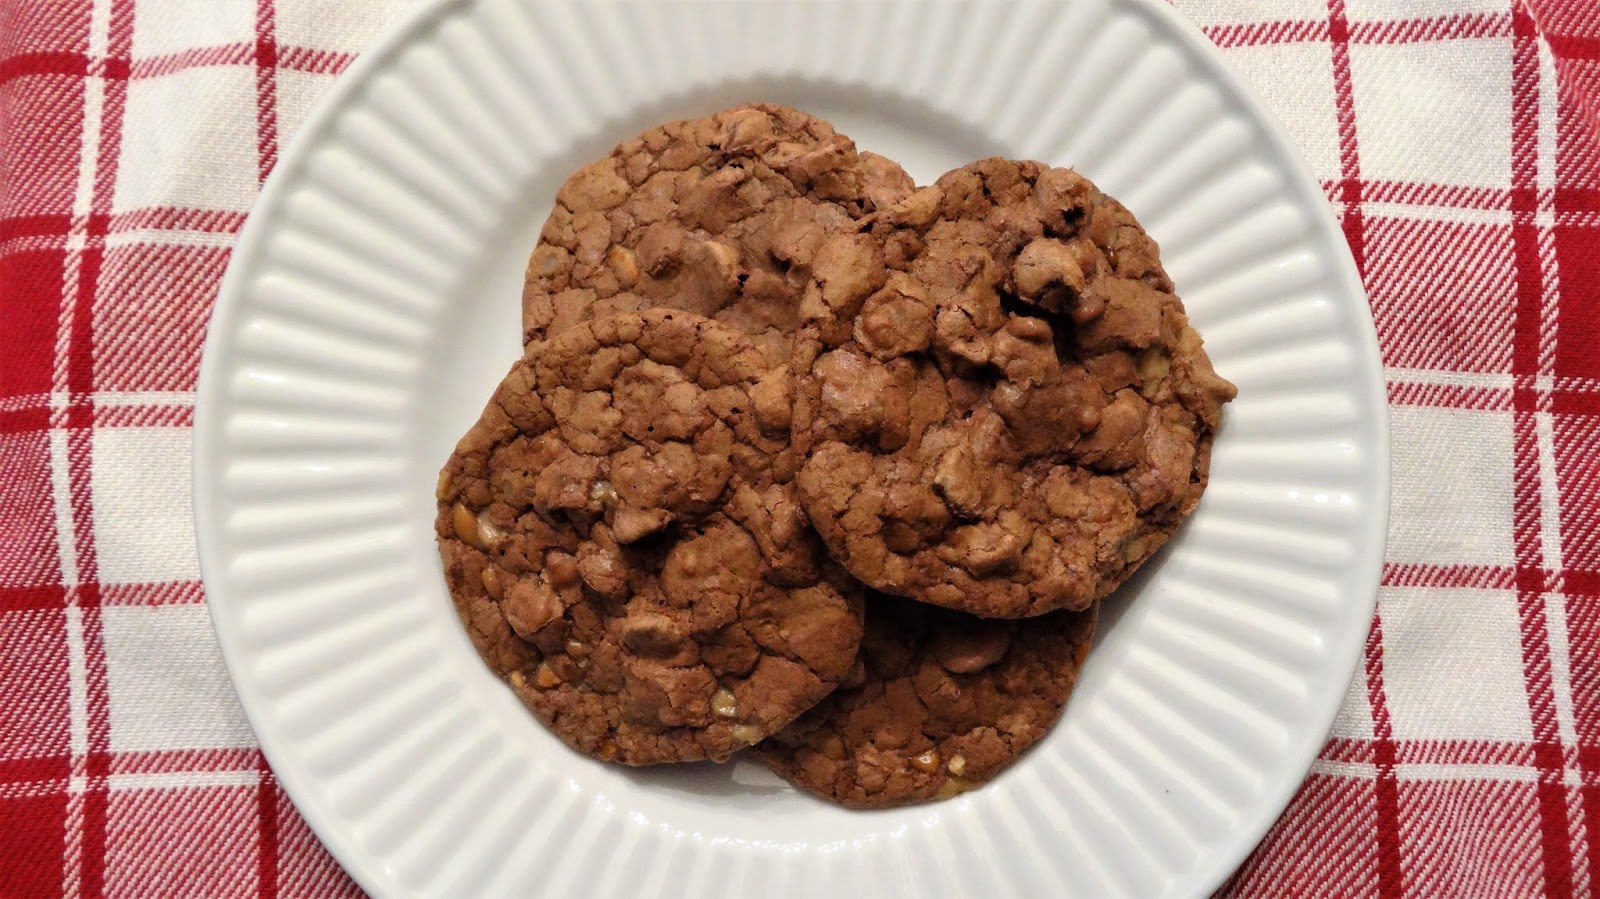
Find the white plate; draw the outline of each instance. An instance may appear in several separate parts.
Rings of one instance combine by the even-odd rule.
[[[749,0],[463,0],[425,8],[352,66],[302,131],[256,204],[220,293],[201,376],[193,474],[201,556],[215,627],[246,711],[280,780],[321,837],[364,888],[384,896],[544,895],[1191,896],[1207,894],[1244,856],[1285,805],[1325,737],[1366,636],[1384,544],[1388,477],[1384,395],[1374,333],[1359,281],[1323,198],[1281,132],[1198,32],[1156,0]],[[902,161],[921,183],[971,159],[996,153],[1076,166],[1132,208],[1165,249],[1164,259],[1221,372],[1241,388],[1216,447],[1210,493],[1179,539],[1108,603],[1103,637],[1060,726],[992,785],[950,802],[887,812],[851,813],[799,795],[747,763],[630,771],[577,757],[542,730],[479,664],[447,602],[431,533],[435,473],[519,349],[519,273],[563,176],[646,125],[757,98],[817,111],[867,147]]]

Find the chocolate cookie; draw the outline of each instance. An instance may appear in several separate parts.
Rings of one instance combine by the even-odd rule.
[[[855,575],[877,589],[985,616],[1012,617],[1085,607],[1117,586],[1167,539],[1194,507],[1206,483],[1212,437],[1234,388],[1214,372],[1158,259],[1157,247],[1124,208],[1071,170],[991,158],[951,172],[877,216],[870,231],[889,273],[878,288],[863,270],[820,306],[808,307],[805,328],[795,345],[796,401],[793,440],[807,460],[797,478],[803,503],[831,553]]]
[[[875,593],[868,597],[866,632],[861,648],[861,664],[853,679],[793,723],[754,748],[754,757],[798,787],[853,808],[880,808],[951,796],[989,780],[1047,731],[1060,715],[1088,653],[1097,611],[1060,611],[1027,621],[986,619]]]
[[[611,156],[581,169],[565,183],[526,270],[523,300],[525,339],[536,342],[590,318],[654,307],[678,308],[717,319],[756,339],[775,359],[786,353],[808,286],[819,293],[837,289],[839,273],[864,274],[855,262],[868,256],[869,239],[859,232],[864,218],[912,193],[913,183],[903,170],[885,158],[857,151],[852,141],[821,120],[788,107],[760,103],[651,129],[619,146]]]
[[[516,364],[441,473],[436,528],[451,593],[476,649],[539,718],[575,749],[626,765],[723,758],[773,732],[825,696],[851,670],[861,633],[861,587],[830,566],[785,480],[789,407],[786,371],[771,368],[747,339],[727,327],[682,311],[655,310],[576,325]]]

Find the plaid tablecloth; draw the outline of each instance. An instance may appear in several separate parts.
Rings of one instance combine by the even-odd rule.
[[[1366,281],[1387,368],[1395,460],[1393,520],[1378,616],[1334,734],[1287,813],[1224,890],[1226,896],[1569,896],[1600,892],[1600,2],[1579,0],[1179,0],[1283,119],[1326,189]],[[405,0],[0,0],[0,896],[340,896],[360,893],[309,832],[265,765],[233,695],[206,618],[190,520],[188,463],[195,381],[209,308],[246,210],[310,105]]]

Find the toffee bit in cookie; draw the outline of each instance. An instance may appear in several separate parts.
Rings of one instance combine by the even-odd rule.
[[[608,480],[598,480],[591,484],[588,493],[589,500],[603,508],[608,508],[616,503],[618,499],[618,495],[613,485]]]
[[[493,599],[500,600],[503,596],[503,583],[500,577],[498,569],[492,566],[485,566],[480,577],[486,593]]]
[[[543,577],[533,576],[515,580],[505,594],[501,606],[507,621],[519,636],[530,638],[562,615],[565,605],[559,593]]]
[[[484,549],[492,549],[504,538],[505,534],[489,517],[487,509],[479,513],[476,519],[476,531],[477,545]]]
[[[737,700],[733,693],[725,687],[719,687],[713,696],[711,702],[713,713],[723,718],[737,718],[740,712]]]
[[[959,777],[964,773],[966,766],[966,761],[964,756],[957,754],[951,757],[947,764],[947,768],[950,774]]]
[[[910,766],[918,771],[925,773],[933,773],[939,769],[941,761],[938,750],[929,750],[911,758]]]
[[[1014,628],[983,622],[968,630],[940,632],[929,643],[929,651],[942,667],[951,673],[970,674],[981,671],[1000,661],[1009,649],[1014,633]]]
[[[1161,381],[1167,378],[1171,369],[1171,357],[1165,350],[1158,348],[1151,348],[1143,351],[1139,356],[1136,368],[1141,380],[1143,391],[1147,398],[1151,397]]]
[[[616,512],[612,529],[613,535],[618,542],[624,544],[632,544],[663,531],[674,519],[674,515],[666,510],[658,509],[645,510],[623,509]]]
[[[452,523],[455,535],[460,540],[480,549],[485,548],[481,545],[476,517],[470,509],[463,504],[456,504],[452,516]]]
[[[549,689],[558,686],[563,682],[551,667],[547,661],[540,663],[535,675],[535,684],[542,689]]]
[[[759,742],[767,735],[761,728],[754,725],[744,724],[733,725],[732,732],[735,739],[746,744],[753,744]]]
[[[1122,557],[1128,564],[1132,564],[1145,557],[1150,541],[1145,536],[1135,536],[1126,541],[1122,547]]]

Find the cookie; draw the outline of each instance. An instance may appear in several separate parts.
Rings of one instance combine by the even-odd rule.
[[[1206,483],[1212,439],[1234,387],[1215,373],[1159,261],[1157,247],[1124,208],[1073,171],[992,158],[956,170],[876,216],[870,231],[888,271],[880,288],[836,293],[837,302],[810,308],[795,347],[795,447],[807,458],[796,480],[804,505],[830,551],[855,577],[880,590],[989,617],[1033,616],[1057,609],[1082,609],[1114,588],[1166,541],[1195,506]]]
[[[860,231],[866,218],[912,193],[914,183],[898,166],[883,157],[857,151],[852,141],[819,119],[785,106],[761,104],[732,108],[710,116],[666,124],[621,144],[611,155],[576,172],[563,186],[526,269],[523,302],[524,340],[535,343],[587,319],[648,308],[672,307],[711,317],[755,338],[774,359],[786,354],[808,286],[826,291],[842,272],[856,273],[871,241]]]
[[[724,758],[784,725],[829,693],[851,669],[861,634],[861,588],[828,563],[785,479],[789,405],[786,371],[772,368],[747,339],[723,325],[679,310],[655,310],[580,323],[517,362],[440,474],[436,528],[450,591],[476,649],[542,722],[573,748],[599,758],[631,765]]]
[[[986,619],[875,593],[868,598],[866,628],[856,680],[753,749],[754,757],[801,789],[853,808],[881,808],[952,796],[986,782],[1042,736],[1061,714],[1087,655],[1094,628],[1097,607],[1081,612],[1060,611],[1026,621]]]

